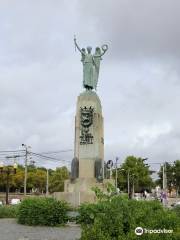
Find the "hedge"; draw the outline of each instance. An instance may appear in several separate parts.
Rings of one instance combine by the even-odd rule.
[[[173,210],[177,215],[180,219],[180,205],[178,205],[174,207]]]
[[[0,206],[0,218],[16,218],[18,213],[18,207],[20,206],[16,206],[7,205],[3,206]]]
[[[66,214],[68,209],[68,204],[62,201],[58,201],[52,198],[39,198],[35,197],[37,198],[30,198],[23,200],[19,207],[18,216],[18,223],[28,225],[35,225],[54,226],[63,224],[67,222],[67,218]]]
[[[115,197],[110,201],[106,201],[95,204],[83,204],[79,209],[80,216],[79,221],[82,225],[82,233],[81,240],[110,240],[108,239],[117,240],[133,240],[137,239],[148,240],[161,240],[159,239],[168,240],[176,240],[180,239],[180,218],[173,211],[168,209],[164,209],[160,203],[156,201],[145,201],[127,200],[120,197]],[[144,234],[138,237],[135,233],[135,227],[140,227],[153,230],[156,229],[161,229],[174,230],[173,234],[167,233],[169,234]]]

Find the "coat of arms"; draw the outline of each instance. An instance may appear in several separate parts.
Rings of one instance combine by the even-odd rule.
[[[88,108],[86,107],[82,108],[80,108],[81,114],[81,126],[87,128],[89,128],[93,123],[93,113],[94,109],[91,107]]]
[[[88,144],[93,144],[93,137],[91,133],[89,132],[89,128],[93,123],[93,115],[94,109],[91,107],[84,107],[82,108],[81,106],[80,110],[80,114],[81,128],[80,143],[81,145]]]

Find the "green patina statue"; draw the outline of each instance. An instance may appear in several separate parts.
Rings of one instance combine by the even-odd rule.
[[[85,48],[83,48],[81,49],[78,45],[76,39],[76,37],[74,37],[75,48],[77,47],[81,54],[81,59],[83,66],[83,87],[87,89],[88,90],[97,89],[98,77],[99,77],[100,61],[102,60],[101,56],[102,57],[108,49],[108,45],[104,44],[101,48],[97,46],[94,54],[91,53],[92,49],[92,47],[88,46],[87,48],[87,53]]]

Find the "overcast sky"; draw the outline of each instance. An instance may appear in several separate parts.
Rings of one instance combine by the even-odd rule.
[[[174,0],[74,0],[69,1],[61,0],[34,0],[30,1],[18,0],[0,0],[0,150],[20,149],[22,142],[31,145],[33,151],[37,152],[68,149],[73,149],[74,133],[74,119],[77,96],[83,91],[82,84],[82,67],[79,52],[75,51],[73,43],[73,37],[75,33],[80,47],[92,46],[94,48],[105,43],[109,45],[109,50],[102,58],[98,88],[97,92],[100,97],[103,107],[105,139],[105,160],[113,159],[118,155],[121,163],[127,155],[133,155],[141,157],[148,157],[149,162],[173,161],[180,158],[180,45],[180,0]],[[64,159],[71,160],[73,156],[73,152],[59,156]]]

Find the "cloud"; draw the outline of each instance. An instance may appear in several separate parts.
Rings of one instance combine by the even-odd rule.
[[[8,0],[0,2],[0,32],[1,36],[0,45],[0,149],[17,149],[23,142],[32,146],[32,150],[37,152],[50,150],[73,149],[74,139],[74,120],[77,97],[82,90],[82,66],[79,52],[74,50],[73,35],[76,34],[79,45],[83,47],[90,45],[94,48],[105,43],[109,43],[109,50],[103,57],[100,72],[97,92],[102,102],[104,120],[105,142],[105,160],[114,159],[118,154],[122,162],[127,155],[135,155],[149,158],[149,162],[176,160],[180,154],[179,145],[180,131],[179,124],[180,120],[179,107],[180,98],[179,43],[180,38],[179,19],[179,0],[161,0],[153,1],[133,0],[101,1],[73,0],[70,5],[68,1],[33,1],[29,2]],[[58,156],[70,161],[73,157],[73,152]]]
[[[146,126],[142,127],[139,132],[137,137],[134,139],[134,143],[135,145],[139,143],[139,141],[142,145],[142,147],[150,147],[148,146],[155,142],[160,137],[165,134],[165,135],[171,132],[172,128],[172,126],[170,124],[166,123],[161,123],[161,124],[159,127],[158,125]]]
[[[179,57],[180,53],[179,46],[180,35],[179,22],[179,14],[180,2],[177,0],[172,1],[168,0],[144,1],[144,0],[117,0],[107,1],[109,0],[91,1],[90,5],[88,0],[83,1],[79,1],[81,8],[81,12],[86,21],[95,19],[96,30],[100,36],[101,39],[109,42],[111,53],[111,57],[122,58],[152,57],[152,58],[161,56],[164,57],[174,56]]]
[[[178,111],[179,100],[179,93],[180,87],[178,81],[179,77],[176,71],[174,71],[171,65],[155,60],[157,61],[140,62],[134,63],[130,62],[124,63],[115,63],[105,68],[110,70],[106,78],[112,80],[110,81],[103,82],[101,91],[103,103],[105,122],[105,153],[106,159],[119,156],[122,162],[127,155],[135,155],[149,158],[148,162],[153,162],[172,161],[179,158],[179,153],[178,146],[180,129],[179,128],[180,115]],[[113,72],[113,79],[111,75]]]

